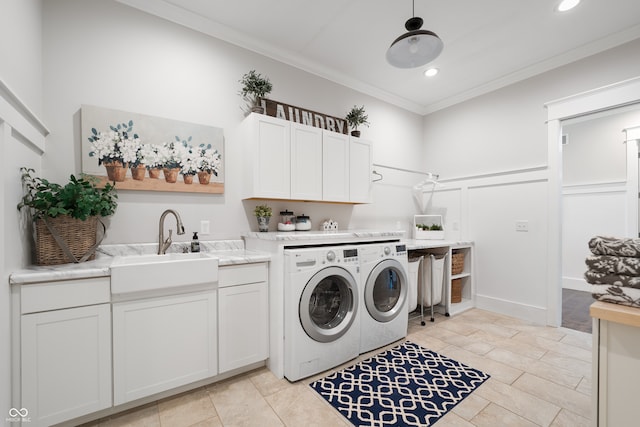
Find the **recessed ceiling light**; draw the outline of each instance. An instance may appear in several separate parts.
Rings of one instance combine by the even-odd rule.
[[[424,72],[424,75],[427,77],[432,77],[439,73],[439,69],[437,68],[430,68]]]
[[[564,12],[572,9],[577,6],[580,2],[580,0],[562,0],[558,6],[557,10],[560,12]]]

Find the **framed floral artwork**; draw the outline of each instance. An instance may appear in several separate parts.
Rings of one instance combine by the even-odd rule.
[[[96,177],[103,183],[114,182],[117,189],[134,190],[191,192],[220,194],[224,192],[224,137],[222,128],[87,105],[82,105],[81,111],[82,155],[82,172]]]

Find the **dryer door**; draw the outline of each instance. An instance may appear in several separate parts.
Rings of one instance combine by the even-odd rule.
[[[407,299],[408,283],[406,275],[402,266],[397,260],[391,259],[386,259],[375,266],[369,275],[365,284],[364,297],[366,307],[370,315],[376,320],[380,322],[388,322],[396,318],[400,312]]]
[[[339,267],[331,266],[318,271],[309,281],[303,290],[299,304],[299,315],[302,327],[309,337],[319,342],[333,342],[345,334],[351,326],[357,313],[358,303],[358,295],[356,281],[348,271]]]

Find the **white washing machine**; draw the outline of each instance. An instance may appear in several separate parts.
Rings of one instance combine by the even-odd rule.
[[[360,268],[357,246],[340,246],[288,249],[284,251],[285,270],[284,287],[284,376],[292,382],[332,368],[359,356],[360,340],[359,296]]]
[[[406,245],[395,242],[359,246],[362,283],[361,289],[360,324],[361,331],[360,354],[382,347],[407,336],[408,322],[408,261]]]

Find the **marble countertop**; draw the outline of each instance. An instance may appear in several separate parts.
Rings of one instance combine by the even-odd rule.
[[[443,240],[423,240],[407,239],[401,241],[407,246],[407,250],[416,250],[434,248],[439,247],[458,246],[473,245],[473,241]]]
[[[402,230],[391,230],[387,231],[373,230],[350,230],[328,231],[318,231],[311,230],[309,231],[297,231],[285,232],[281,231],[275,232],[250,232],[243,235],[244,238],[274,241],[299,241],[316,240],[320,241],[349,240],[369,240],[378,238],[383,239],[399,239],[403,238],[406,232]]]
[[[142,244],[125,244],[103,245],[98,248],[95,260],[74,264],[66,264],[47,266],[33,266],[13,272],[9,278],[9,284],[23,284],[74,279],[110,276],[110,267],[116,257],[155,254],[158,247],[157,243],[146,243]],[[244,242],[240,240],[230,240],[226,241],[200,241],[201,251],[209,253],[219,258],[219,266],[243,264],[270,261],[272,255],[267,252],[249,251],[244,249]],[[190,247],[190,242],[174,242],[167,252],[179,253]]]

